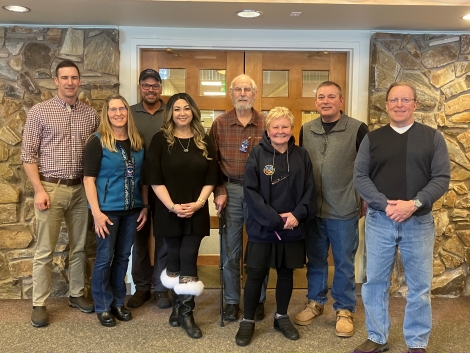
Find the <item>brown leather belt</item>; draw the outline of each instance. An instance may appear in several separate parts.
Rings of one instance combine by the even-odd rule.
[[[54,183],[60,183],[61,185],[72,186],[82,184],[82,178],[72,179],[61,179],[49,177],[46,177],[42,175],[40,175],[40,180],[42,181]]]

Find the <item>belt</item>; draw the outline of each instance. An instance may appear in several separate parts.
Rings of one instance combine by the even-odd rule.
[[[49,177],[46,177],[42,175],[39,176],[39,177],[41,181],[49,182],[54,183],[58,183],[62,185],[71,186],[82,184],[82,178],[72,179],[61,179]]]
[[[224,175],[223,178],[224,181],[230,183],[234,184],[243,185],[243,179],[238,179],[230,178]]]

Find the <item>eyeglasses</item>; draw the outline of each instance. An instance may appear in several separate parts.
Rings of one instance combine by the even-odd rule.
[[[114,108],[109,108],[108,111],[115,114],[118,110],[121,114],[122,113],[126,112],[128,108],[126,107],[128,106],[124,106],[122,107],[117,107],[119,108],[113,107]]]
[[[145,90],[149,90],[151,87],[153,90],[157,90],[161,88],[162,86],[159,84],[154,84],[152,85],[144,83],[145,84],[141,84],[141,87]]]
[[[253,89],[248,87],[246,88],[237,87],[230,89],[234,92],[239,94],[243,92],[247,93],[251,93],[253,90]]]
[[[272,180],[272,175],[271,178],[271,184],[274,185],[288,178],[289,176],[289,174],[282,176],[274,180]]]
[[[391,98],[387,101],[391,104],[397,104],[400,100],[402,104],[408,104],[415,100],[416,99],[408,98]]]

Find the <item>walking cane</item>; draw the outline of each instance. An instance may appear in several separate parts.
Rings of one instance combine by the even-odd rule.
[[[222,242],[223,234],[223,230],[225,223],[225,215],[224,210],[222,210],[219,216],[219,224],[220,246],[220,259],[219,263],[220,279],[220,319],[221,319],[220,324],[221,327],[224,327],[223,313],[224,309],[224,292],[223,265],[222,250],[223,245]]]

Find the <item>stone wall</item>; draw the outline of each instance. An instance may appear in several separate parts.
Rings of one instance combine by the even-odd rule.
[[[35,104],[53,97],[56,93],[56,86],[53,79],[56,65],[61,61],[67,59],[74,61],[81,71],[82,81],[79,99],[100,111],[105,97],[118,92],[119,56],[118,29],[90,29],[17,27],[0,27],[0,299],[13,299],[30,298],[32,293],[32,259],[35,249],[35,223],[33,198],[34,194],[32,187],[26,176],[19,158],[21,146],[22,134],[28,110]],[[65,225],[63,223],[54,259],[52,296],[68,296],[68,239]],[[87,271],[89,280],[95,252],[95,241],[93,232],[89,232],[87,251],[89,259]],[[89,284],[86,290],[89,295]]]
[[[401,80],[411,83],[417,88],[417,109],[415,113],[416,120],[441,131],[447,144],[451,161],[451,180],[449,188],[445,195],[434,204],[433,210],[436,228],[436,239],[434,249],[434,276],[432,286],[432,295],[455,297],[462,295],[470,295],[470,278],[469,274],[470,256],[470,196],[469,192],[470,176],[470,35],[395,34],[385,33],[376,33],[371,39],[371,50],[369,115],[370,131],[390,122],[385,109],[385,96],[387,88],[394,82]],[[392,280],[391,292],[406,294],[407,290],[398,253]]]

